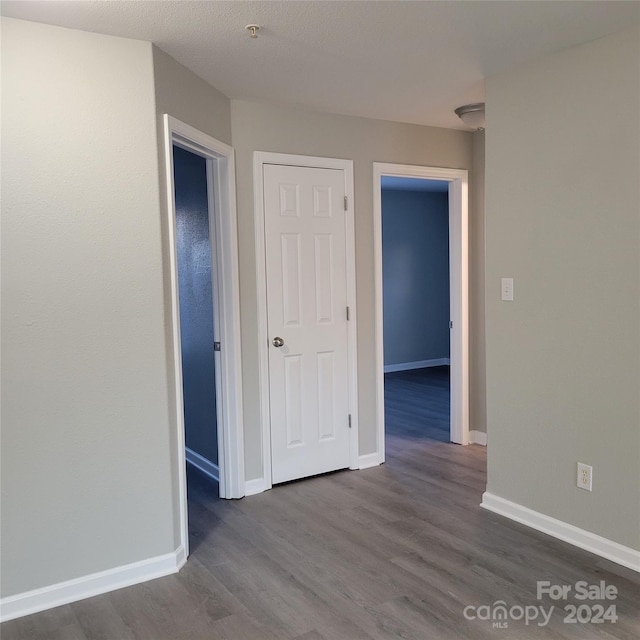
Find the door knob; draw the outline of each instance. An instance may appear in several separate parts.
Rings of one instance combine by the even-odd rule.
[[[273,346],[277,348],[284,346],[284,340],[280,337],[275,337],[272,342]]]

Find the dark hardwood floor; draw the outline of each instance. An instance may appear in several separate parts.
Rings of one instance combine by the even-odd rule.
[[[422,442],[427,440],[445,442],[449,442],[449,423],[450,405],[449,382],[449,366],[433,367],[385,374],[385,417],[387,444],[409,444],[417,440]]]
[[[433,391],[441,403],[437,409],[417,409],[419,415],[411,417],[410,401],[388,398],[387,464],[362,471],[343,471],[277,487],[268,492],[236,501],[218,500],[216,484],[192,469],[188,472],[191,557],[180,573],[3,624],[0,628],[2,640],[380,640],[576,638],[637,640],[639,627],[640,575],[478,508],[485,485],[485,449],[475,445],[463,447],[445,442],[448,426],[442,423],[446,374],[434,371]],[[506,629],[492,628],[492,620],[465,620],[464,607],[486,605],[502,600],[510,607],[544,606],[547,612],[553,601],[536,599],[536,580],[572,585],[581,580],[596,584],[603,580],[619,588],[616,603],[618,620],[615,624],[563,623],[562,603],[557,603],[547,626],[510,620]],[[388,390],[397,384],[416,394],[416,376],[394,374],[387,378]]]

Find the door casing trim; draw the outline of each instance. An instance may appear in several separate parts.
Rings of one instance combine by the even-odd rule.
[[[451,392],[450,435],[452,442],[464,445],[469,444],[469,331],[468,238],[468,170],[374,162],[373,166],[374,202],[373,212],[374,220],[375,344],[376,379],[377,449],[380,464],[385,460],[384,368],[383,329],[382,215],[381,180],[383,176],[418,178],[447,181],[449,185],[449,239],[450,261],[450,318],[453,323],[450,334]]]
[[[356,275],[355,268],[354,178],[353,161],[340,159],[255,151],[253,164],[256,273],[258,306],[259,401],[262,460],[262,476],[246,482],[245,492],[248,496],[272,488],[271,457],[271,442],[268,363],[269,351],[267,316],[267,293],[266,288],[264,187],[263,170],[264,165],[271,164],[344,170],[345,179],[345,194],[347,198],[347,209],[345,213],[347,272],[347,304],[350,310],[350,320],[348,324],[348,390],[351,424],[349,444],[350,450],[350,469],[359,469],[358,418]]]
[[[164,128],[167,216],[171,301],[171,323],[173,371],[177,434],[175,458],[180,530],[180,542],[188,556],[188,517],[187,510],[185,432],[183,406],[183,390],[177,262],[176,223],[173,151],[173,143],[206,158],[207,164],[207,187],[209,202],[210,236],[212,247],[212,259],[217,282],[212,282],[218,313],[213,322],[223,349],[218,353],[220,375],[216,376],[221,400],[221,422],[218,426],[218,457],[220,498],[238,498],[244,496],[244,458],[240,326],[237,226],[234,149],[227,145],[165,113],[163,120]]]

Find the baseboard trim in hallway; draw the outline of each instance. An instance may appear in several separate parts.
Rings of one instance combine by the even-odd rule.
[[[181,546],[173,552],[62,582],[0,599],[0,623],[17,618],[81,600],[143,582],[178,572],[186,561],[185,549]]]
[[[469,433],[469,438],[470,444],[477,444],[483,446],[487,446],[487,433],[475,430],[471,430]]]
[[[427,368],[446,365],[446,366],[450,366],[450,358],[436,358],[438,359],[433,359],[418,361],[394,364],[384,366],[384,373],[388,373]]]
[[[185,446],[186,461],[213,479],[219,482],[219,466],[191,449]]]
[[[359,456],[359,470],[370,468],[382,464],[378,451],[373,453]]]
[[[482,500],[481,507],[542,532],[563,541],[633,570],[640,572],[640,552],[593,533],[528,508],[485,491]]]

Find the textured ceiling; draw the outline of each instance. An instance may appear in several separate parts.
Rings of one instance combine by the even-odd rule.
[[[3,15],[90,31],[151,41],[231,98],[293,104],[324,111],[452,128],[465,128],[452,111],[463,103],[484,101],[484,77],[545,54],[595,39],[640,22],[640,3],[635,1],[434,1],[231,1],[86,1],[20,2],[4,0],[0,8]],[[243,27],[250,22],[261,25],[258,39],[251,39]]]

